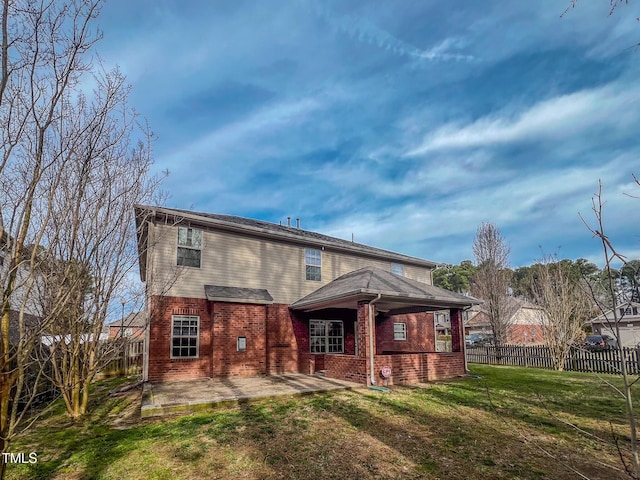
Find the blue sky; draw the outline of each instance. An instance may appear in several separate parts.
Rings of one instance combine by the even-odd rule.
[[[119,65],[133,86],[131,101],[157,134],[155,153],[157,168],[171,171],[163,187],[170,195],[167,206],[250,217],[274,222],[299,217],[304,228],[376,246],[440,262],[457,263],[472,256],[472,242],[480,222],[495,222],[512,248],[511,264],[515,267],[536,262],[542,250],[568,258],[584,257],[602,265],[599,245],[580,221],[579,212],[591,221],[591,199],[601,178],[606,201],[605,224],[616,246],[631,258],[640,258],[640,201],[623,194],[640,194],[631,173],[640,174],[640,48],[640,26],[638,5],[622,5],[610,16],[608,1],[583,1],[560,18],[569,2],[385,1],[218,1],[110,0],[98,20],[104,36],[97,48],[106,66]]]

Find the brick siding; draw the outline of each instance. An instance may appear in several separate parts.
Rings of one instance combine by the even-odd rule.
[[[464,363],[464,355],[460,352],[454,353],[425,353],[381,355],[375,357],[376,382],[380,385],[388,384],[379,374],[383,366],[391,366],[391,376],[388,381],[389,385],[407,384],[445,379],[465,374]]]
[[[152,297],[151,304],[152,318],[150,323],[149,378],[150,382],[209,377],[248,376],[299,371],[298,347],[294,333],[294,325],[287,305],[255,305],[219,302],[210,302],[206,300],[180,297]],[[194,315],[200,317],[199,346],[199,357],[194,359],[171,359],[171,335],[172,315]],[[238,337],[246,337],[246,351],[238,351],[237,345]]]
[[[212,376],[246,376],[263,375],[267,373],[267,359],[265,354],[267,345],[266,332],[266,306],[218,302],[212,302],[213,329],[212,334]],[[237,343],[238,337],[246,337],[246,351],[237,351]]]
[[[261,305],[213,302],[202,299],[175,297],[152,297],[150,303],[151,311],[148,379],[152,382],[197,378],[235,376],[248,376],[296,372],[311,374],[320,369],[325,369],[327,377],[369,384],[369,364],[368,305],[362,302],[356,310],[333,309],[310,314],[294,313],[285,304]],[[391,316],[379,316],[374,334],[377,355],[374,363],[377,384],[383,384],[378,372],[384,364],[392,368],[391,384],[423,382],[464,374],[464,359],[461,352],[436,354],[432,313],[417,313]],[[344,320],[345,354],[314,355],[309,353],[309,318]],[[192,359],[171,359],[171,328],[173,315],[193,315],[199,317],[199,357]],[[393,322],[407,323],[407,341],[393,341]],[[237,337],[246,337],[246,351],[237,351]],[[459,327],[459,321],[452,310],[452,331]],[[396,355],[381,355],[383,351],[406,352]],[[356,335],[358,339],[358,356],[356,357]],[[354,322],[357,317],[357,331]]]
[[[517,344],[545,344],[543,328],[539,325],[523,325],[517,324],[515,325],[511,325],[508,330],[508,343]]]
[[[267,335],[267,373],[272,374],[299,372],[299,353],[296,336],[294,332],[293,314],[289,309],[287,305],[275,304],[267,307],[266,329]]]
[[[435,334],[433,313],[424,313],[419,313],[392,315],[386,315],[376,319],[376,352],[382,354],[385,352],[431,352],[435,351]],[[394,323],[404,323],[406,326],[406,340],[394,340]]]
[[[149,328],[149,359],[148,380],[152,382],[156,381],[179,380],[211,376],[211,344],[210,340],[211,326],[211,318],[206,299],[201,299],[170,297],[152,297],[150,303],[151,312],[153,312]],[[171,359],[171,339],[172,315],[192,315],[199,316],[200,320],[199,357],[195,359]]]

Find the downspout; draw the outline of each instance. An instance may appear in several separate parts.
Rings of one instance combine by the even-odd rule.
[[[144,335],[143,354],[143,363],[142,382],[148,382],[149,370],[149,352],[151,320],[151,312],[149,295],[145,292],[146,299],[145,300],[145,312],[146,316],[145,323],[146,326]]]
[[[368,312],[369,334],[369,346],[370,368],[370,380],[372,385],[376,385],[375,374],[375,368],[374,361],[375,353],[374,336],[373,334],[375,325],[373,317],[373,304],[381,299],[381,295],[382,294],[378,293],[376,298],[372,300],[368,304]]]

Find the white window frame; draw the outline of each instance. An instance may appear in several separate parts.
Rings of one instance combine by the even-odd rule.
[[[172,315],[170,354],[171,359],[192,359],[199,358],[199,344],[200,322],[200,317],[192,315]],[[174,345],[176,339],[186,340],[187,345]],[[180,352],[186,350],[187,355],[179,354],[175,356],[175,347]],[[191,349],[195,348],[195,355],[189,355]],[[180,328],[180,332],[176,335],[176,328]],[[176,322],[181,322],[177,326]],[[188,322],[186,325],[182,322]],[[185,343],[181,341],[180,343]]]
[[[322,251],[319,249],[305,248],[305,279],[309,281],[321,281],[322,275]]]
[[[402,322],[394,322],[393,325],[393,329],[394,341],[402,341],[407,340],[407,332],[406,323]]]
[[[202,230],[189,227],[178,226],[177,253],[176,265],[181,266],[195,268],[201,268],[202,264],[202,254],[203,232]],[[189,253],[198,252],[198,265],[193,265],[185,264],[184,262],[186,258],[184,253]],[[185,240],[181,242],[181,232],[186,232],[183,236]],[[199,239],[193,238],[196,233]],[[181,250],[184,252],[182,256],[180,254]]]
[[[404,276],[404,266],[403,264],[395,263],[391,263],[391,273],[402,276]]]
[[[435,347],[436,353],[452,353],[452,341],[438,340],[438,330],[437,326],[440,322],[439,317],[442,316],[444,322],[444,319],[448,319],[450,322],[450,314],[446,314],[441,312],[434,312],[433,319],[433,328]],[[448,328],[444,325],[441,324],[441,328],[445,328],[445,337],[447,334],[447,329],[450,333],[450,327]],[[445,348],[443,349],[438,349],[439,341],[441,346],[444,342]]]
[[[309,323],[309,337],[310,353],[315,354],[339,354],[344,353],[344,322],[341,320],[329,320],[311,319]],[[331,335],[331,324],[340,324],[340,335]]]

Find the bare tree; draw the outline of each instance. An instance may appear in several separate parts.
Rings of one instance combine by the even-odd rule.
[[[609,326],[614,333],[618,344],[618,349],[622,354],[622,347],[620,331],[620,325],[621,317],[618,313],[619,297],[616,284],[617,272],[613,269],[614,262],[620,262],[624,268],[627,263],[626,258],[615,249],[604,229],[603,210],[605,203],[602,198],[602,186],[600,181],[598,191],[592,199],[592,208],[595,218],[595,226],[592,226],[581,216],[586,227],[601,243],[605,265],[603,271],[606,281],[605,288],[609,296],[609,302],[612,307],[609,311],[606,305],[598,304],[599,309],[608,320]],[[627,418],[629,429],[630,445],[628,450],[624,450],[619,446],[620,455],[626,471],[633,478],[640,478],[640,456],[638,440],[637,424],[635,419],[632,395],[632,386],[639,380],[632,378],[628,371],[627,358],[623,358],[620,365],[624,386],[620,389],[610,384],[615,391],[625,399]],[[627,463],[629,453],[631,457],[631,465]],[[640,186],[638,179],[634,177],[636,183]]]
[[[25,386],[25,372],[31,367],[34,348],[44,324],[40,322],[34,324],[27,321],[35,313],[30,302],[37,287],[42,237],[54,211],[53,189],[63,180],[64,170],[59,166],[65,163],[65,140],[57,133],[57,124],[61,118],[63,105],[67,102],[81,75],[91,67],[84,57],[99,38],[100,34],[90,29],[91,21],[98,15],[100,1],[78,0],[69,4],[23,0],[2,0],[0,7],[0,141],[0,235],[6,263],[0,279],[1,308],[0,327],[0,453],[6,452],[25,411],[17,408],[21,402],[29,405],[30,399],[23,399],[24,392],[37,390],[31,385]],[[3,460],[0,464],[0,478],[4,475],[6,465]]]
[[[94,67],[87,56],[101,35],[90,27],[99,12],[101,0],[75,0],[71,2],[34,2],[30,0],[0,0],[0,136],[0,254],[5,258],[0,269],[0,453],[8,452],[42,379],[48,377],[59,386],[71,417],[82,415],[87,409],[89,385],[103,364],[105,352],[97,340],[106,319],[117,316],[115,308],[126,280],[137,264],[136,229],[133,214],[135,204],[155,201],[154,194],[160,178],[150,176],[152,134],[127,103],[129,88],[119,71],[105,72]],[[2,455],[0,477],[4,476],[6,464]],[[91,95],[83,92],[88,85],[96,85]],[[38,348],[47,339],[47,348]]]
[[[546,255],[537,266],[536,275],[532,278],[530,289],[534,303],[541,308],[539,320],[543,330],[546,343],[550,351],[556,370],[563,370],[565,360],[573,343],[582,336],[583,332],[582,328],[593,312],[593,303],[583,279],[572,279],[568,263],[559,261],[554,255]]]
[[[47,309],[44,314],[51,332],[50,359],[53,369],[52,380],[60,389],[70,416],[78,417],[86,413],[90,384],[109,357],[99,339],[103,324],[118,310],[121,287],[137,264],[138,253],[135,242],[136,234],[133,215],[135,204],[152,201],[159,179],[148,174],[151,164],[151,134],[143,128],[140,143],[130,145],[138,130],[135,113],[126,104],[128,89],[124,78],[117,70],[98,77],[94,101],[90,103],[81,94],[76,101],[65,106],[71,111],[60,120],[60,128],[66,139],[73,139],[74,148],[66,152],[70,159],[65,165],[65,175],[53,194],[55,214],[47,226],[44,237],[56,264],[61,265],[62,275],[45,275],[45,298],[54,298],[58,308]]]
[[[483,223],[478,227],[476,237],[474,241],[473,248],[477,269],[472,279],[472,294],[484,300],[484,307],[488,314],[497,347],[508,342],[508,331],[517,306],[508,293],[512,273],[509,267],[508,260],[510,249],[496,226],[490,223]]]

